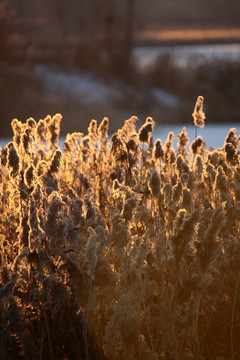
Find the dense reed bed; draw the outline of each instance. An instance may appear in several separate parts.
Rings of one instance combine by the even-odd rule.
[[[98,125],[94,119],[90,122],[87,136],[80,133],[68,134],[61,150],[58,144],[61,114],[36,122],[32,117],[23,123],[15,119],[12,121],[13,139],[0,153],[0,359],[112,359],[116,360],[185,359],[240,359],[240,190],[239,139],[234,128],[230,130],[221,149],[206,150],[203,138],[198,136],[190,145],[185,127],[178,136],[177,147],[173,147],[174,134],[170,132],[164,145],[160,139],[153,140],[154,121],[149,116],[140,130],[136,130],[136,117],[132,116],[109,140],[107,117]],[[193,114],[196,127],[204,125],[203,98],[199,96]]]

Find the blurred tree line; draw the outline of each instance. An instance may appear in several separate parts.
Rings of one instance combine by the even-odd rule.
[[[31,114],[37,118],[42,116],[42,110],[46,104],[41,102],[45,91],[41,82],[33,76],[34,65],[41,63],[59,65],[65,69],[72,67],[96,74],[104,78],[113,78],[135,87],[139,91],[146,91],[150,87],[156,86],[164,89],[192,103],[197,95],[205,90],[205,97],[212,98],[213,108],[220,109],[219,102],[226,108],[221,98],[229,88],[229,107],[233,98],[235,103],[239,88],[238,82],[239,66],[220,66],[213,68],[206,66],[194,74],[180,73],[170,59],[166,58],[159,59],[157,64],[147,74],[140,74],[132,56],[134,47],[140,43],[136,34],[150,30],[192,28],[226,28],[239,27],[240,21],[240,4],[238,0],[231,0],[231,7],[228,0],[74,0],[43,0],[39,1],[25,0],[0,0],[0,137],[11,131],[10,122],[14,116],[24,120]],[[226,111],[217,114],[216,121],[223,121],[230,112]],[[152,105],[144,92],[145,103],[152,109]],[[240,117],[238,108],[234,116],[234,121]],[[137,109],[143,104],[140,100],[136,105]],[[49,112],[49,103],[45,111]],[[124,104],[130,103],[128,98]],[[211,77],[211,86],[208,85]],[[186,114],[190,111],[187,107]]]
[[[80,66],[90,68],[103,61],[102,56],[104,56],[105,64],[109,72],[116,72],[124,74],[131,65],[131,56],[133,47],[135,43],[135,35],[138,30],[159,29],[166,27],[182,27],[189,28],[209,26],[214,27],[238,27],[240,22],[240,6],[238,0],[231,0],[231,7],[228,0],[119,0],[42,0],[37,2],[30,0],[1,0],[0,11],[0,21],[1,43],[14,33],[20,37],[14,44],[16,58],[16,51],[22,46],[19,52],[23,51],[22,60],[27,56],[38,57],[45,55],[54,58],[54,54],[59,61],[72,61],[75,55]]]

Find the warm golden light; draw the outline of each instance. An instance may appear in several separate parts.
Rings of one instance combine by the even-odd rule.
[[[221,354],[236,354],[239,350],[237,343],[240,330],[238,323],[239,296],[240,188],[239,137],[235,128],[230,129],[221,148],[209,150],[199,135],[190,145],[186,126],[177,137],[178,141],[174,146],[175,133],[170,132],[164,145],[160,139],[154,140],[153,133],[155,122],[150,116],[137,131],[135,115],[131,117],[109,138],[109,121],[106,116],[99,125],[94,119],[89,123],[87,135],[77,132],[67,135],[63,145],[59,146],[61,115],[57,114],[36,122],[32,117],[23,123],[16,119],[12,120],[13,140],[0,150],[0,209],[1,213],[0,230],[0,298],[1,306],[0,351],[4,360],[8,347],[17,359],[21,354],[32,359],[34,350],[38,358],[47,359],[50,354],[70,359],[73,352],[84,359],[89,351],[97,359],[152,359],[175,354],[180,360],[189,356],[211,358],[220,353],[210,346],[214,342],[222,346]],[[194,110],[194,117],[203,117],[203,97],[199,95]],[[227,336],[222,344],[222,333]],[[29,340],[35,341],[28,347]]]

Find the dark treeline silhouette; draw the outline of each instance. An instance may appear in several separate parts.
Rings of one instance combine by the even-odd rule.
[[[125,0],[121,1],[111,0],[60,0],[33,2],[29,0],[3,0],[0,9],[0,29],[2,41],[14,31],[21,36],[18,46],[23,42],[29,52],[40,45],[47,47],[55,44],[55,48],[67,43],[69,47],[75,45],[82,46],[92,54],[93,49],[104,51],[109,65],[114,66],[114,62],[121,63],[124,69],[130,62],[132,48],[134,44],[134,36],[137,32],[151,29],[174,28],[182,27],[186,28],[221,27],[238,27],[240,22],[240,8],[238,0],[231,0],[231,7],[227,0],[221,0],[221,4],[215,0],[180,0],[161,0]]]
[[[15,116],[24,122],[30,113],[37,118],[42,118],[48,113],[62,112],[69,119],[68,124],[72,124],[75,117],[85,117],[86,126],[96,112],[99,117],[111,114],[110,104],[101,104],[101,109],[91,105],[90,110],[81,102],[81,114],[79,114],[80,105],[74,103],[75,99],[53,99],[50,105],[49,99],[44,98],[46,91],[41,80],[34,75],[34,68],[39,64],[61,68],[64,72],[73,69],[92,74],[108,81],[113,79],[135,88],[126,91],[125,87],[117,112],[121,106],[129,114],[141,112],[143,108],[146,113],[159,116],[159,104],[154,104],[149,89],[154,86],[169,91],[190,104],[197,95],[204,91],[204,95],[213,101],[207,108],[220,109],[222,104],[224,111],[219,110],[219,114],[210,116],[211,121],[225,121],[227,113],[229,121],[237,121],[240,111],[232,111],[232,119],[228,108],[239,101],[234,98],[239,92],[238,78],[239,65],[200,69],[193,79],[189,79],[190,74],[181,74],[169,57],[159,58],[156,64],[145,74],[139,72],[133,56],[133,49],[139,45],[149,46],[153,43],[143,35],[150,31],[155,32],[168,29],[183,31],[179,39],[171,44],[186,43],[183,29],[226,29],[239,28],[240,20],[240,6],[237,0],[231,0],[231,7],[228,0],[154,0],[43,0],[36,2],[29,0],[1,0],[0,7],[0,136],[7,136],[11,131],[10,122]],[[185,114],[189,114],[190,108],[186,108],[184,114],[180,115],[179,111],[172,111],[171,116],[172,121],[185,121]],[[226,89],[232,89],[227,97],[229,107],[222,100],[222,93],[226,94]],[[155,44],[168,41],[156,38]],[[169,120],[164,109],[164,122]],[[207,85],[211,75],[211,88]],[[67,131],[73,131],[77,128],[66,129],[62,128]],[[232,41],[230,37],[224,41]],[[199,39],[202,43],[207,39]],[[222,41],[219,36],[217,41]],[[120,118],[126,115],[120,114]]]

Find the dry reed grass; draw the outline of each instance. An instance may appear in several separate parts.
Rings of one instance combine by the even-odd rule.
[[[173,146],[174,133],[170,133],[164,146],[159,138],[154,142],[152,135],[154,120],[149,117],[139,131],[135,130],[136,117],[131,117],[109,140],[108,133],[108,119],[104,118],[99,127],[94,119],[90,122],[87,135],[80,133],[68,134],[62,150],[58,146],[61,114],[37,122],[30,117],[25,124],[13,119],[13,141],[0,151],[0,247],[0,359],[140,359],[240,359],[240,288],[240,188],[239,139],[234,128],[230,130],[222,147],[211,151],[205,149],[203,138],[199,137],[187,148],[189,141],[185,127],[178,136],[177,151]],[[204,122],[201,97],[200,108],[195,107],[193,116],[200,114]]]

